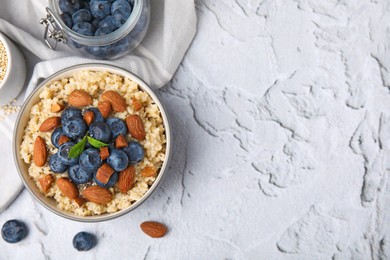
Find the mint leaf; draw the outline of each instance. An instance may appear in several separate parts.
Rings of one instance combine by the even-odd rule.
[[[83,152],[87,141],[87,137],[85,136],[82,140],[73,146],[70,150],[68,156],[70,158],[76,158]]]
[[[100,149],[102,147],[108,146],[109,145],[105,143],[93,138],[89,136],[86,138],[88,138],[88,142],[94,147]]]

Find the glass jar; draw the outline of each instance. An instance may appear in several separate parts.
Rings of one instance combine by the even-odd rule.
[[[85,56],[100,59],[115,59],[126,54],[138,46],[146,34],[149,25],[150,17],[150,5],[149,0],[134,0],[133,8],[129,18],[127,20],[123,25],[114,31],[106,35],[96,36],[87,36],[77,33],[67,26],[61,17],[62,13],[60,9],[58,0],[49,0],[49,6],[46,10],[48,15],[39,22],[45,26],[44,39],[49,48],[54,49],[56,48],[58,42],[66,43],[71,47],[79,51]]]

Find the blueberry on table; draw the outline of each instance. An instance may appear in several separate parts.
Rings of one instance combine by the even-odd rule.
[[[54,147],[58,148],[59,146],[58,141],[59,143],[59,138],[63,135],[64,135],[62,128],[63,127],[58,127],[58,128],[54,130],[51,136],[51,141]]]
[[[96,18],[102,19],[103,18],[110,14],[111,8],[111,2],[106,0],[91,0],[90,4],[90,8],[92,15]]]
[[[74,24],[75,24],[83,22],[90,22],[92,18],[91,12],[89,10],[85,9],[81,9],[72,14],[72,20]]]
[[[22,240],[27,235],[27,231],[26,227],[23,222],[16,220],[8,220],[3,226],[1,232],[3,238],[6,242],[11,243],[16,243]]]
[[[96,172],[94,175],[94,179],[93,179],[98,186],[102,187],[107,189],[113,186],[117,183],[119,176],[118,172],[114,172],[116,173],[112,174],[108,182],[106,183],[108,184],[105,184],[101,182],[97,179],[96,178]]]
[[[58,152],[58,156],[63,164],[65,164],[69,166],[75,165],[78,163],[79,159],[77,158],[69,158],[69,154],[70,150],[75,144],[74,142],[67,142],[60,146]]]
[[[81,22],[73,25],[72,30],[77,33],[80,34],[87,36],[93,36],[93,28],[91,23],[87,22]]]
[[[62,112],[61,119],[61,123],[63,124],[70,118],[76,117],[83,118],[82,113],[81,109],[80,109],[73,107],[68,107]]]
[[[114,17],[110,15],[107,16],[101,20],[100,20],[99,24],[99,28],[107,28],[112,31],[114,31],[118,28],[117,27]]]
[[[87,251],[93,248],[96,244],[96,238],[93,234],[85,232],[80,232],[76,234],[73,239],[73,245],[76,250],[81,251]]]
[[[141,162],[144,157],[144,150],[142,146],[139,142],[135,141],[132,141],[127,144],[129,145],[122,150],[127,154],[129,161],[130,164],[136,164],[140,162]]]
[[[126,136],[125,135],[127,134],[128,130],[126,125],[124,121],[118,118],[109,118],[107,121],[107,123],[111,129],[112,134],[112,138],[115,139],[120,135]]]
[[[88,108],[84,111],[87,112],[92,111],[94,114],[94,120],[91,122],[104,122],[105,120],[100,111],[95,107],[90,107],[92,108]]]
[[[59,7],[62,12],[65,13],[73,14],[75,12],[80,9],[80,1],[78,0],[59,0]]]
[[[68,169],[68,165],[64,164],[62,160],[60,158],[57,152],[56,154],[52,155],[49,160],[49,166],[52,172],[57,173],[63,173]]]
[[[68,171],[69,178],[71,179],[73,183],[78,184],[83,184],[88,182],[92,180],[93,176],[93,174],[94,173],[85,171],[80,165],[73,165],[75,166],[71,166]]]
[[[112,149],[110,152],[110,156],[108,157],[107,162],[114,170],[119,172],[127,168],[129,162],[128,158],[126,154],[123,150]]]
[[[72,18],[70,14],[68,13],[62,13],[60,16],[65,24],[68,28],[72,28],[73,24]]]
[[[108,124],[103,122],[95,122],[90,125],[89,134],[91,137],[105,143],[109,143],[111,141],[112,135],[111,130]]]
[[[81,138],[84,137],[87,131],[87,126],[85,122],[82,118],[76,117],[71,117],[64,122],[63,126],[63,130],[64,134],[70,138],[75,139]]]
[[[103,163],[100,156],[100,151],[96,149],[92,148],[89,148],[82,152],[79,158],[79,163],[82,168],[86,171],[92,173],[98,170],[98,169],[102,164]]]

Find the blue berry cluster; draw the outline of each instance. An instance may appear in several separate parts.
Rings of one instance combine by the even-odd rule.
[[[118,118],[112,118],[104,119],[100,111],[96,108],[92,107],[83,110],[73,107],[68,107],[62,112],[61,119],[61,126],[54,130],[51,137],[52,144],[58,149],[58,152],[51,156],[49,160],[49,168],[55,173],[63,173],[67,171],[72,182],[76,184],[82,184],[93,181],[102,187],[107,188],[114,186],[118,180],[118,173],[129,166],[141,162],[144,156],[144,151],[142,145],[136,141],[127,142],[127,146],[121,149],[117,149],[115,145],[115,140],[120,135],[125,136],[129,133],[127,127],[124,121]],[[85,135],[108,145],[109,154],[108,158],[102,159],[100,155],[100,150],[90,145],[85,145],[84,149],[79,156],[75,158],[71,158],[69,154],[73,146],[74,146],[83,139]],[[106,162],[115,172],[111,177],[107,183],[101,183],[96,177],[97,170]],[[91,110],[94,114],[94,119],[88,127],[83,118],[83,114]],[[69,137],[70,141],[60,145],[59,140],[63,136]]]
[[[75,32],[87,36],[101,36],[109,34],[121,27],[127,21],[131,14],[134,6],[134,0],[59,0],[59,7],[62,12],[61,17],[65,24]],[[129,35],[116,42],[116,43],[104,46],[85,46],[70,39],[70,44],[77,48],[83,48],[84,51],[100,59],[106,59],[114,57],[119,54],[127,52],[134,44],[131,37]]]

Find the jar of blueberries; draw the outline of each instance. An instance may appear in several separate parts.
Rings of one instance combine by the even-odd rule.
[[[126,54],[138,46],[144,37],[149,26],[150,14],[150,7],[149,0],[49,0],[49,7],[46,8],[47,16],[39,22],[45,26],[44,39],[49,48],[55,49],[58,42],[66,43],[71,47],[79,51],[85,56],[100,59],[115,59]]]

